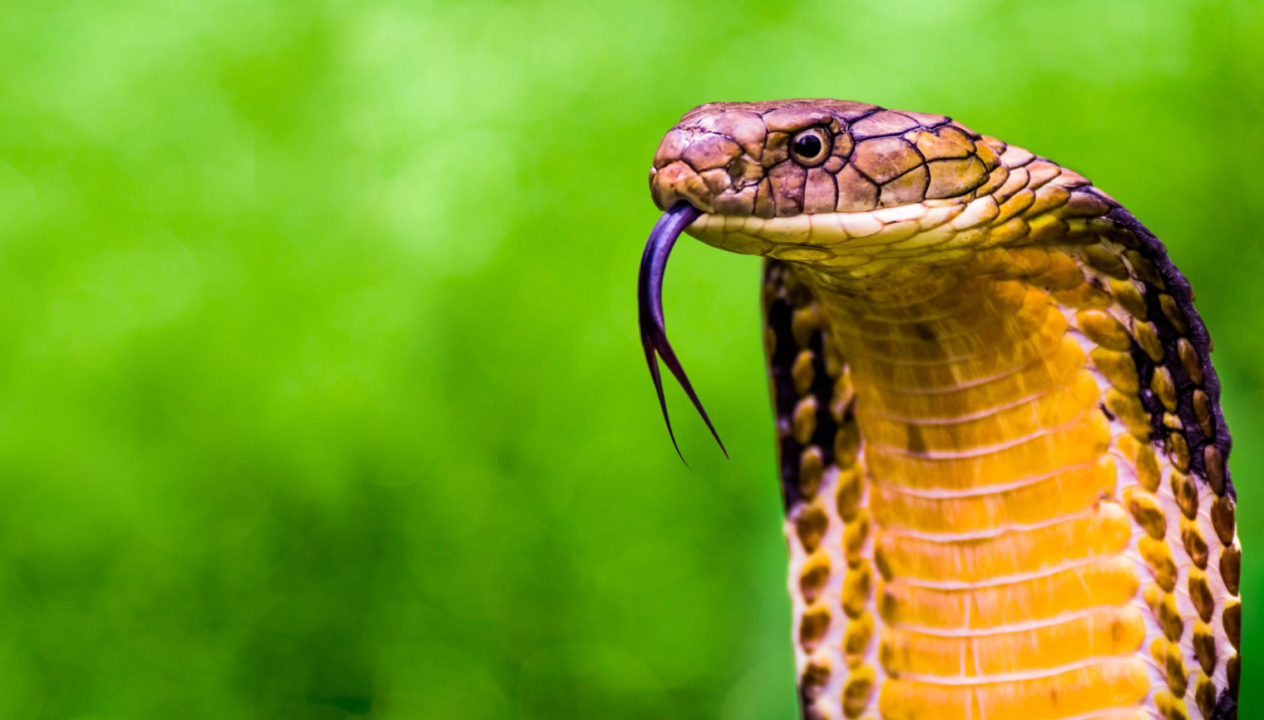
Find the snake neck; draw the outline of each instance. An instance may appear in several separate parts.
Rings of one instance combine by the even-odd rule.
[[[810,286],[831,346],[843,348],[849,391],[836,394],[835,402],[847,404],[860,432],[855,472],[839,472],[840,519],[868,510],[872,529],[858,555],[876,570],[872,588],[843,579],[838,604],[856,625],[874,622],[884,640],[853,661],[872,666],[883,687],[878,704],[886,717],[932,717],[940,701],[1017,712],[1046,702],[1051,718],[1067,709],[1055,701],[1059,688],[1074,688],[1086,697],[1142,696],[1153,683],[1152,668],[1129,652],[1160,634],[1134,602],[1145,570],[1130,558],[1139,536],[1122,501],[1136,478],[1118,472],[1110,451],[1115,430],[1099,403],[1103,391],[1068,320],[1092,284],[1058,292],[1056,262],[1043,263],[1042,272],[1024,279],[1014,276],[1034,269],[1018,255],[1007,270],[975,275],[968,269],[927,268],[889,284],[797,268],[798,280]],[[1022,688],[1022,698],[1006,697],[1001,680]]]
[[[958,419],[964,409],[976,414],[995,408],[993,400],[1017,401],[1023,397],[998,394],[1003,386],[1018,384],[1035,389],[1038,378],[1066,382],[1072,379],[1058,375],[1054,360],[1083,365],[1084,355],[1067,333],[1067,319],[1048,289],[1002,275],[971,275],[966,268],[950,269],[911,266],[887,283],[862,282],[813,273],[804,273],[819,300],[818,309],[834,346],[847,349],[845,358],[861,411],[883,412],[918,401],[926,408],[907,417],[910,425],[933,414],[936,419]]]
[[[940,271],[926,274],[919,284],[921,297],[910,296],[905,282],[895,291],[835,282],[825,286],[820,275],[806,279],[815,284],[822,319],[835,347],[847,348],[844,359],[854,399],[854,415],[864,442],[862,458],[875,494],[870,501],[883,533],[941,533],[969,535],[1007,525],[1041,523],[1069,513],[1090,511],[1100,498],[1117,496],[1108,450],[1112,435],[1108,417],[1098,406],[1103,390],[1087,367],[1085,349],[1068,330],[1067,309],[1057,303],[1050,290],[1027,281]],[[963,501],[946,517],[942,503],[926,509],[909,500],[925,495],[976,498],[1070,472],[1085,477],[1085,492],[1072,498],[1054,481],[1022,516],[995,516],[993,507]]]

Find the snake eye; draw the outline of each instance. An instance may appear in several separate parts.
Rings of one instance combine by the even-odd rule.
[[[793,137],[790,146],[790,156],[799,164],[806,167],[813,167],[822,164],[830,153],[832,144],[832,136],[822,127],[813,127],[802,131]]]

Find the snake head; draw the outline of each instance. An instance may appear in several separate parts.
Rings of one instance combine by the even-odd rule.
[[[945,116],[883,109],[869,104],[835,100],[788,100],[751,103],[708,103],[689,111],[659,144],[649,176],[653,201],[664,211],[684,200],[708,215],[779,218],[810,214],[868,211],[938,199],[968,196],[984,184],[999,163],[996,151],[975,132]]]
[[[835,100],[789,100],[752,103],[709,103],[690,110],[660,142],[649,176],[654,203],[665,213],[651,234],[642,259],[639,286],[641,340],[665,419],[667,412],[658,365],[660,357],[681,385],[718,441],[718,436],[667,339],[661,297],[667,257],[682,230],[721,249],[798,261],[838,260],[838,252],[851,239],[873,234],[896,216],[877,218],[884,208],[906,207],[900,220],[908,223],[936,201],[964,204],[995,189],[1008,177],[997,153],[1004,144],[983,137],[945,116],[888,110],[869,104]],[[843,257],[841,268],[845,272],[853,258]]]

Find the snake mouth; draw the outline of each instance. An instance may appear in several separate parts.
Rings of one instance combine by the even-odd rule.
[[[662,290],[667,260],[682,231],[702,215],[702,211],[685,201],[681,201],[665,212],[655,225],[649,236],[640,265],[638,283],[639,324],[641,341],[666,425],[677,453],[684,460],[675,437],[668,413],[658,361],[660,357],[690,399],[727,458],[727,452],[677,357],[666,335],[662,298]]]

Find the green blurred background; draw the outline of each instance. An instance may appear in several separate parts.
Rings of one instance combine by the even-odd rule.
[[[657,215],[646,190],[646,171],[659,138],[686,109],[705,101],[825,95],[941,113],[1059,160],[1091,176],[1156,231],[1197,288],[1224,384],[1248,556],[1246,645],[1258,649],[1263,507],[1264,295],[1264,72],[1264,15],[1258,2],[636,2],[68,1],[6,4],[0,39],[0,717],[93,720],[179,718],[657,718],[788,719],[796,717],[781,522],[758,328],[757,261],[683,242],[673,261],[665,299],[677,347],[734,457],[726,463],[676,389],[669,391],[688,472],[667,441],[637,340],[634,278],[642,245]],[[1264,666],[1248,658],[1243,695],[1258,705]]]

